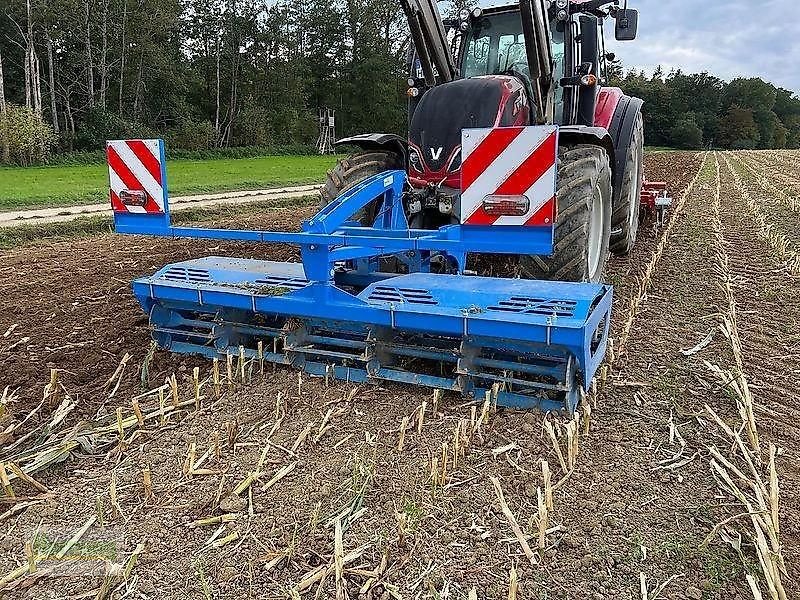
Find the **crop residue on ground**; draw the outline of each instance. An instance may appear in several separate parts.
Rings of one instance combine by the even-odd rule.
[[[615,285],[614,350],[576,420],[493,408],[491,398],[470,405],[456,397],[397,386],[355,386],[318,379],[235,357],[215,363],[152,350],[146,321],[130,294],[129,280],[177,260],[213,254],[287,260],[298,258],[290,247],[97,236],[11,250],[0,258],[0,291],[7,300],[0,342],[0,431],[7,497],[1,507],[0,593],[10,597],[291,598],[540,598],[733,599],[797,597],[800,592],[800,505],[798,408],[793,401],[800,372],[800,284],[795,261],[799,249],[796,154],[787,152],[659,153],[647,157],[647,176],[668,181],[676,202],[665,229],[645,228],[634,254],[610,262],[609,279]],[[294,229],[313,209],[247,216],[248,226]],[[80,554],[85,573],[62,576]],[[42,546],[57,539],[62,558]]]

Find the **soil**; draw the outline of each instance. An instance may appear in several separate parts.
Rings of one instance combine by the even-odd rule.
[[[18,402],[9,408],[19,413],[31,410],[42,398],[42,389],[50,381],[49,369],[59,369],[59,379],[69,394],[79,400],[73,418],[87,418],[105,413],[108,403],[97,399],[107,395],[104,385],[128,352],[133,357],[115,397],[128,398],[142,392],[141,368],[150,347],[148,320],[130,291],[130,282],[137,277],[151,274],[166,264],[212,254],[281,260],[297,259],[297,254],[293,248],[195,240],[173,240],[118,236],[110,233],[78,240],[41,242],[6,252],[0,259],[0,294],[5,300],[0,328],[5,332],[14,327],[9,336],[0,340],[0,387],[18,388]],[[186,374],[205,361],[157,351],[150,366],[145,389],[161,384],[165,376],[174,373]],[[314,215],[311,207],[289,211],[281,210],[269,215],[244,216],[235,220],[236,224],[251,228],[297,230],[301,219]],[[217,223],[222,227],[233,225],[232,220]]]
[[[77,456],[35,475],[52,492],[20,513],[7,517],[0,543],[0,575],[25,563],[24,544],[38,528],[69,537],[93,516],[95,520],[82,542],[112,537],[121,563],[142,543],[142,550],[127,582],[114,581],[113,598],[466,598],[473,588],[480,599],[508,598],[511,578],[519,579],[518,598],[642,598],[642,580],[649,599],[753,598],[745,576],[753,575],[769,598],[744,518],[722,529],[729,540],[742,535],[741,553],[717,534],[704,541],[718,523],[744,510],[720,488],[712,473],[709,448],[715,446],[741,464],[725,435],[704,410],[707,404],[728,423],[739,424],[736,401],[706,363],[735,370],[738,358],[717,325],[734,300],[745,375],[753,394],[765,465],[770,442],[781,448],[776,462],[781,486],[780,533],[787,572],[782,577],[788,598],[800,597],[800,437],[796,391],[800,373],[800,280],[752,225],[745,198],[772,194],[743,164],[763,173],[768,156],[661,153],[647,156],[647,178],[668,181],[676,203],[667,229],[643,228],[634,254],[609,262],[609,281],[615,285],[614,352],[606,377],[586,401],[592,416],[581,423],[576,466],[567,476],[545,428],[552,423],[566,455],[565,419],[533,412],[489,411],[487,424],[474,425],[473,406],[446,394],[439,404],[429,392],[397,386],[355,386],[305,377],[284,368],[255,369],[248,383],[226,384],[219,400],[207,384],[201,410],[174,411],[167,423],[154,418],[125,440],[93,454]],[[19,388],[6,420],[19,419],[39,404],[54,367],[66,391],[80,401],[61,430],[82,420],[112,414],[119,405],[130,415],[130,399],[144,391],[140,369],[150,346],[147,323],[129,292],[129,281],[173,261],[213,254],[286,260],[297,256],[289,248],[103,236],[24,247],[0,257],[4,303],[2,330],[18,325],[0,344],[0,387]],[[5,592],[9,598],[97,597],[104,580],[90,575],[62,577],[46,562],[37,573],[18,577]],[[536,553],[541,460],[547,460],[556,486],[544,552],[532,566],[514,534],[489,477],[497,477],[511,512]],[[179,372],[181,392],[192,398],[191,368],[209,373],[209,362],[155,352],[146,389]],[[294,228],[306,214],[278,213],[237,219],[249,227]],[[341,554],[358,553],[336,581],[336,515],[342,515]],[[115,396],[105,384],[127,352],[132,355]],[[761,207],[781,227],[790,216],[778,201]],[[431,476],[434,457],[440,470],[444,443],[449,457],[444,483]],[[191,445],[197,458],[209,452],[197,475],[185,471]],[[329,567],[326,577],[293,594],[316,569]],[[453,465],[454,429],[470,432],[457,438],[464,451]],[[194,520],[233,514],[225,524],[195,525]],[[257,471],[255,483],[239,495],[230,495],[238,484]],[[140,400],[143,413],[158,409],[157,396]],[[683,354],[712,333],[711,342],[690,356]],[[143,469],[149,469],[153,495],[144,488]],[[48,405],[33,420],[36,425],[50,416]],[[404,416],[409,427],[398,447]],[[15,482],[18,493],[37,494]]]

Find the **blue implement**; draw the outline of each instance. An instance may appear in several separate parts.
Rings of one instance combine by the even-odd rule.
[[[304,223],[299,232],[246,231],[171,226],[167,201],[159,214],[115,210],[115,223],[118,233],[295,244],[301,248],[302,263],[281,263],[257,260],[210,257],[167,265],[152,276],[135,279],[132,290],[149,317],[154,338],[161,347],[177,352],[219,357],[244,351],[247,357],[300,368],[311,374],[355,382],[386,380],[460,392],[464,397],[481,399],[491,390],[500,406],[573,412],[606,354],[613,290],[605,285],[478,277],[464,273],[469,253],[551,254],[554,226],[510,226],[448,225],[436,230],[409,230],[403,203],[405,172],[391,171],[369,178],[349,190]],[[349,219],[371,202],[381,203],[371,228]],[[386,258],[395,259],[393,272],[386,272]],[[118,198],[137,197],[122,190]]]
[[[604,356],[613,294],[604,286],[419,273],[400,275],[370,284],[357,294],[345,291],[346,271],[337,273],[343,288],[307,280],[302,264],[211,257],[169,265],[154,275],[134,281],[134,294],[150,316],[154,337],[161,347],[174,351],[220,357],[244,347],[248,355],[351,381],[390,380],[461,392],[468,397],[480,397],[496,383],[501,384],[497,403],[508,406],[574,411],[580,387],[587,387]]]

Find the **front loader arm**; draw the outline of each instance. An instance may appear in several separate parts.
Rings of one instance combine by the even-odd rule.
[[[535,123],[540,124],[548,124],[553,122],[554,96],[552,42],[547,10],[543,0],[519,0],[522,22],[522,26],[531,78],[533,97],[535,108]]]
[[[456,76],[456,68],[447,39],[446,32],[438,8],[436,0],[399,0],[406,15],[409,25],[413,42],[419,58],[427,85],[431,87],[454,80]]]

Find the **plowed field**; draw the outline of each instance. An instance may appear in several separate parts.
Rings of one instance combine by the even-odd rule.
[[[800,597],[800,426],[797,391],[800,378],[800,173],[798,153],[660,153],[646,157],[646,177],[667,182],[676,201],[663,229],[644,224],[634,254],[609,262],[608,279],[615,287],[613,351],[577,419],[489,408],[400,386],[352,386],[251,363],[223,365],[216,390],[210,362],[151,350],[147,321],[130,293],[130,280],[171,262],[213,254],[291,261],[297,255],[286,247],[106,236],[30,244],[0,256],[0,393],[7,388],[0,414],[0,452],[14,493],[0,507],[0,598],[318,598],[731,599]],[[238,218],[237,225],[295,229],[311,208]],[[56,560],[44,542],[67,548]],[[14,475],[18,466],[36,479],[27,483]]]

